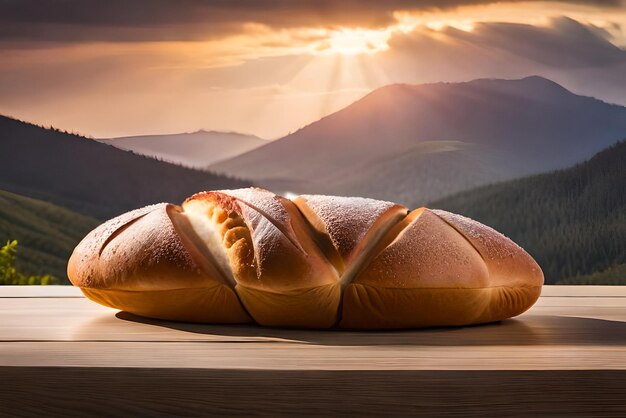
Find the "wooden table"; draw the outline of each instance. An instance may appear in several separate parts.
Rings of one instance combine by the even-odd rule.
[[[229,413],[283,415],[380,415],[393,414],[456,415],[535,415],[540,414],[626,416],[626,286],[545,286],[540,300],[531,310],[517,318],[480,326],[385,332],[310,331],[265,328],[254,326],[216,326],[149,320],[97,305],[84,298],[77,288],[59,286],[35,287],[0,287],[0,416],[102,415],[198,416]]]

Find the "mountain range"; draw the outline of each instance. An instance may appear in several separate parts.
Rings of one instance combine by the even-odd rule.
[[[281,192],[357,195],[397,201],[414,207],[469,188],[522,176],[566,167],[589,157],[626,136],[626,108],[575,94],[547,79],[534,76],[518,80],[482,79],[464,83],[441,83],[418,85],[395,84],[377,89],[360,100],[285,137],[253,150],[210,166],[213,171],[247,178],[259,185]]]
[[[205,131],[201,130],[196,132],[164,135],[150,135],[134,136],[100,139],[98,141],[126,150],[183,166],[206,170],[210,165],[252,150],[268,143],[269,142],[256,136],[230,132]]]
[[[104,219],[134,208],[163,201],[176,203],[180,202],[193,193],[204,190],[245,187],[249,182],[212,173],[183,167],[127,152],[91,139],[53,129],[47,129],[0,115],[0,189],[48,201],[93,217]]]

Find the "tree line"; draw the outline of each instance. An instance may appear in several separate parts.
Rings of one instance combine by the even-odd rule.
[[[544,271],[547,284],[566,280],[574,282],[573,278],[591,275],[598,272],[609,271],[615,273],[624,271],[620,266],[626,263],[626,141],[621,141],[587,161],[568,169],[483,187],[466,192],[435,202],[431,206],[463,214],[493,227],[510,237],[528,251],[538,262]],[[611,282],[626,284],[626,276],[618,280],[614,276]],[[596,275],[599,281],[605,275]]]

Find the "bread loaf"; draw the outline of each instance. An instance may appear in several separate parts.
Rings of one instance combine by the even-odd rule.
[[[496,231],[470,219],[444,211],[421,208],[410,212],[401,205],[372,199],[314,195],[304,195],[291,200],[261,189],[251,188],[197,193],[181,205],[161,204],[135,210],[109,221],[92,231],[75,249],[68,264],[68,277],[89,298],[101,304],[144,316],[164,319],[213,323],[238,323],[255,322],[262,325],[319,328],[379,329],[472,324],[497,321],[521,314],[538,299],[544,277],[538,265],[524,250]]]

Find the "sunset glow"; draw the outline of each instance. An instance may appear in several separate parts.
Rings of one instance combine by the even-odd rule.
[[[371,3],[368,8],[340,2],[324,9],[295,1],[293,7],[275,7],[269,2],[266,10],[223,6],[214,10],[204,2],[183,10],[176,4],[152,11],[154,15],[113,13],[127,18],[116,21],[86,13],[99,24],[86,24],[79,18],[81,7],[70,14],[51,9],[41,26],[0,10],[0,24],[7,28],[0,36],[0,113],[101,137],[140,134],[181,132],[206,129],[246,132],[274,139],[327,115],[385,84],[465,81],[485,77],[514,78],[537,74],[553,79],[573,91],[626,105],[626,4],[620,0],[598,2],[485,2],[478,4],[459,1],[448,7],[407,7],[405,2]]]
[[[385,30],[349,29],[341,29],[336,31],[332,31],[328,38],[328,48],[322,50],[321,52],[346,55],[373,54],[389,49],[388,41],[391,36],[391,30]]]

